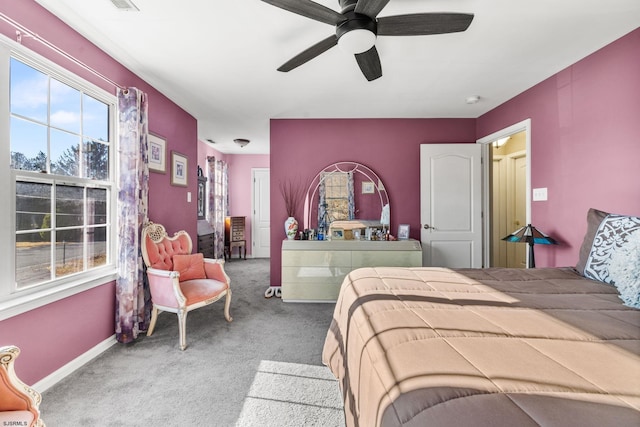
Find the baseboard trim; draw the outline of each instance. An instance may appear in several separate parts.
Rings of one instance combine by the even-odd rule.
[[[52,373],[31,386],[41,394],[57,383],[107,350],[117,342],[115,334],[105,340]]]

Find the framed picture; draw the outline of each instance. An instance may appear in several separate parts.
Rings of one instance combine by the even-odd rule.
[[[149,134],[148,137],[148,162],[149,170],[154,172],[161,173],[166,173],[166,140],[160,136]]]
[[[198,220],[205,219],[206,215],[205,209],[206,203],[205,204],[206,190],[206,185],[207,179],[203,176],[198,176],[197,207],[197,216]]]
[[[398,239],[401,240],[405,240],[409,239],[410,225],[408,224],[400,224],[398,228]]]
[[[171,155],[171,185],[178,186],[187,186],[188,166],[188,160],[186,156],[182,154],[172,150]]]
[[[362,194],[373,194],[375,190],[375,187],[373,182],[369,181],[366,181],[362,182]]]
[[[344,238],[344,230],[341,228],[333,228],[331,232],[331,239],[334,240],[343,240]]]

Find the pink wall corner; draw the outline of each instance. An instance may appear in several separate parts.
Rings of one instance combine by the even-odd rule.
[[[525,119],[531,118],[531,174],[532,188],[548,187],[549,200],[532,202],[532,223],[561,242],[560,246],[536,248],[536,266],[575,266],[586,227],[586,213],[592,207],[614,213],[640,215],[640,171],[638,164],[640,151],[640,28],[632,32],[535,86],[479,118],[476,135],[480,138]]]
[[[32,385],[112,336],[115,329],[115,281],[106,284],[16,316],[0,322],[0,346],[17,345],[21,351],[15,367],[18,377],[27,384]]]
[[[283,225],[287,216],[279,189],[279,182],[288,179],[308,182],[326,166],[338,161],[354,161],[362,163],[372,169],[384,183],[390,198],[391,231],[401,223],[410,224],[411,238],[419,238],[420,216],[419,190],[420,184],[419,155],[420,143],[475,143],[475,119],[273,119],[270,124],[271,230],[271,286],[280,286],[281,276],[281,242],[285,237]],[[302,207],[296,217],[300,223],[303,216]]]
[[[215,149],[210,145],[198,139],[198,164],[206,174],[207,167],[207,157],[213,156],[218,160],[228,161],[227,154],[222,153]]]

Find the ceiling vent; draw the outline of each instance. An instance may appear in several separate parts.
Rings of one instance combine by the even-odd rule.
[[[113,5],[120,10],[125,11],[139,11],[138,7],[130,0],[110,0]]]

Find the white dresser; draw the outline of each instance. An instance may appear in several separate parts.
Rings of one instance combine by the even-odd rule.
[[[362,267],[422,267],[422,250],[420,242],[416,240],[382,241],[343,240],[323,241],[284,240],[282,244],[282,276],[281,280],[282,290],[282,300],[286,302],[335,302],[344,278],[350,271]]]

